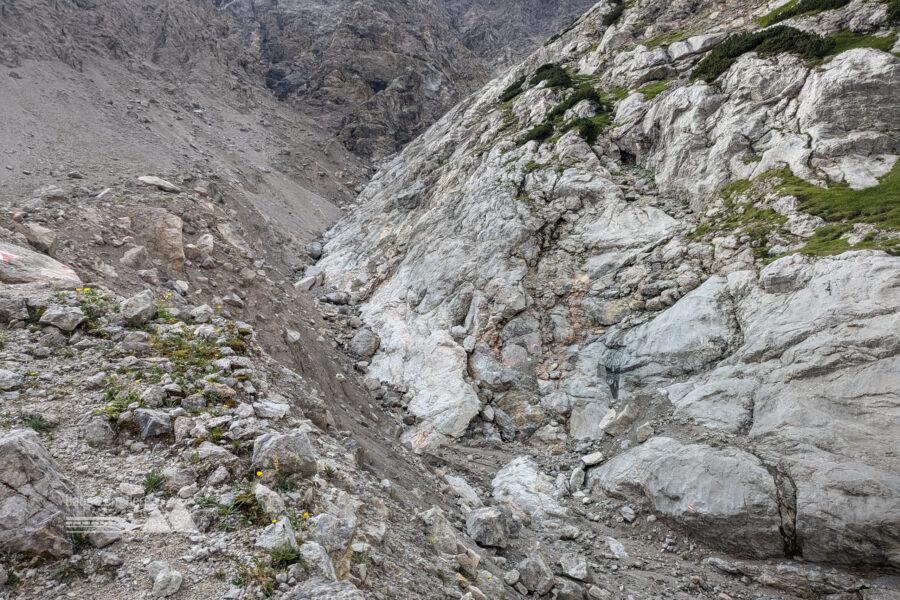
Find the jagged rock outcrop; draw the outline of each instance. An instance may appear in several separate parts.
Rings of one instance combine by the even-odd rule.
[[[589,0],[568,0],[561,2],[491,0],[487,2],[415,0],[380,0],[302,1],[240,0],[216,3],[239,23],[231,28],[231,35],[245,47],[248,58],[263,73],[267,84],[281,99],[290,99],[299,109],[319,117],[352,151],[360,155],[382,157],[400,148],[457,102],[487,81],[495,69],[509,66],[571,22],[593,3]]]
[[[73,551],[73,542],[65,520],[69,517],[80,517],[85,514],[86,506],[80,491],[61,470],[58,464],[43,446],[36,433],[30,430],[17,430],[0,437],[0,548],[3,552],[24,553],[61,557],[71,555]]]
[[[799,555],[810,560],[849,564],[896,565],[898,487],[890,431],[896,427],[898,347],[889,337],[899,321],[896,280],[900,259],[872,250],[821,257],[853,248],[892,248],[897,236],[882,212],[870,218],[830,213],[808,181],[864,189],[873,206],[888,201],[898,155],[896,79],[900,63],[883,42],[896,39],[880,9],[854,2],[840,18],[866,46],[843,51],[822,32],[820,66],[789,53],[747,53],[733,57],[712,85],[690,74],[736,31],[755,28],[749,12],[760,7],[721,7],[711,2],[649,2],[606,23],[611,5],[599,4],[570,32],[458,106],[385,166],[360,196],[361,207],[331,231],[321,265],[331,285],[352,295],[381,344],[366,368],[369,376],[407,389],[405,443],[428,449],[457,436],[527,441],[542,451],[579,439],[601,444],[614,455],[679,422],[700,426],[670,443],[693,450],[706,431],[731,448],[699,453],[737,460],[748,469],[722,467],[722,477],[748,474],[758,520],[731,544],[698,520],[669,518],[688,533],[732,552]],[[678,467],[660,468],[659,494],[681,498]],[[736,518],[743,508],[712,488],[703,496]],[[814,244],[828,234],[837,238],[834,249],[820,250]],[[621,458],[645,456],[658,442],[651,441]],[[711,25],[702,36],[693,33],[698,23]]]

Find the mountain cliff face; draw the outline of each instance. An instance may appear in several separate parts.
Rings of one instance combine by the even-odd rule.
[[[680,2],[600,3],[558,39],[454,109],[386,165],[361,195],[359,207],[330,233],[324,260],[314,268],[362,304],[362,318],[381,340],[366,373],[388,384],[408,388],[403,439],[414,448],[429,449],[463,438],[468,444],[521,443],[540,453],[592,447],[615,459],[587,471],[587,489],[569,486],[568,492],[606,495],[639,503],[672,527],[728,552],[845,564],[898,567],[900,485],[894,442],[898,405],[897,168],[900,67],[896,26],[887,3],[856,0],[782,19],[763,3]],[[698,471],[729,474],[705,483]]]
[[[246,61],[264,73],[267,83],[279,97],[322,120],[350,150],[362,156],[379,158],[396,151],[462,98],[485,83],[495,69],[511,65],[570,22],[592,3],[584,0],[559,2],[494,0],[490,2],[415,0],[347,0],[320,2],[301,0],[239,0],[217,3],[233,19],[232,34],[247,51]]]

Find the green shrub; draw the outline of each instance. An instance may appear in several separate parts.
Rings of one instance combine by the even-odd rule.
[[[759,19],[760,25],[765,26],[771,25],[799,15],[813,14],[824,11],[840,8],[849,4],[851,0],[794,0]]]
[[[571,87],[573,82],[570,76],[566,70],[558,65],[553,63],[548,63],[539,67],[535,72],[530,81],[530,85],[536,85],[543,81],[547,81],[547,87],[553,88],[562,87]]]
[[[165,483],[165,480],[160,470],[153,470],[145,474],[143,482],[145,495],[149,495],[162,489]]]
[[[887,18],[889,23],[893,25],[900,25],[900,0],[889,0],[886,2],[887,6]]]
[[[554,132],[554,127],[552,123],[545,122],[535,127],[528,131],[520,143],[523,144],[532,141],[542,142],[551,137]]]
[[[589,100],[594,102],[600,106],[601,110],[606,110],[605,100],[601,95],[594,87],[589,84],[582,84],[561,103],[552,109],[546,116],[546,120],[553,120],[564,115],[566,111],[573,107],[583,100]]]
[[[770,55],[785,52],[791,52],[807,59],[821,58],[829,54],[836,44],[833,40],[804,32],[785,26],[778,26],[762,31],[741,33],[732,35],[712,50],[695,68],[691,74],[691,80],[702,79],[709,84],[730,68],[739,57],[748,52],[754,51],[762,55]]]
[[[626,8],[624,0],[613,0],[615,3],[611,10],[603,17],[603,25],[607,27],[614,25],[620,19]]]
[[[813,185],[786,171],[780,175],[783,182],[779,187],[780,191],[794,196],[800,201],[800,210],[818,216],[829,222],[869,223],[883,229],[900,230],[900,161],[898,161],[890,172],[881,178],[878,185],[859,190],[853,190],[845,183],[836,183],[824,188]]]
[[[499,100],[502,103],[510,101],[522,93],[522,88],[528,76],[522,76],[522,77],[506,88],[500,95]]]

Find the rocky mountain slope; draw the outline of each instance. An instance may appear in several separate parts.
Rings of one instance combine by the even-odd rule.
[[[485,446],[519,441],[538,454],[595,446],[606,460],[586,471],[586,484],[559,484],[564,492],[633,502],[674,529],[729,553],[881,568],[898,566],[897,391],[897,229],[898,77],[896,6],[858,0],[783,14],[764,4],[697,2],[600,3],[570,31],[449,113],[387,165],[361,194],[359,208],[330,233],[325,260],[314,268],[362,305],[362,318],[381,341],[366,371],[371,378],[410,388],[403,439],[414,448],[432,449],[449,442]]]
[[[397,78],[395,67],[429,73],[435,57],[477,57],[486,75],[527,46],[507,42],[535,21],[563,15],[569,3],[420,3],[440,26],[411,34],[412,3],[330,3],[310,18],[319,36],[307,43],[296,3],[16,1],[0,3],[0,408],[0,599],[89,598],[480,599],[890,599],[898,597],[897,306],[898,9],[895,1],[790,2],[786,5],[703,1],[600,2],[547,45],[532,37],[532,56],[452,109],[365,185],[371,168],[331,135],[348,113],[325,108],[359,83],[362,48],[349,33],[369,23],[379,39],[409,41],[385,61],[397,95],[377,95],[371,115],[402,117],[400,97],[417,119],[378,128],[370,148],[428,123],[451,98],[404,95],[420,80]],[[260,78],[259,54],[274,62],[279,51],[296,66],[328,63],[340,75],[320,108],[278,101]],[[344,214],[323,245],[318,237]]]
[[[396,151],[468,94],[485,84],[495,70],[512,65],[567,25],[593,3],[588,0],[567,0],[562,2],[493,0],[484,3],[465,0],[365,0],[309,1],[236,0],[216,2],[232,18],[230,30],[233,38],[245,49],[245,61],[266,77],[267,83],[281,99],[289,100],[299,111],[315,116],[351,150],[362,156],[380,158]]]

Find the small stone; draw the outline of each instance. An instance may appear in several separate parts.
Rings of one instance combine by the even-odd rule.
[[[161,190],[172,193],[179,193],[183,190],[177,186],[161,178],[153,176],[143,176],[138,178],[138,181],[147,186],[152,187],[156,187]]]
[[[596,452],[589,454],[582,457],[582,462],[585,467],[590,467],[598,464],[602,462],[604,458],[602,452]]]
[[[167,566],[158,572],[154,578],[152,593],[158,597],[168,597],[173,595],[180,589],[183,578],[182,573]]]

